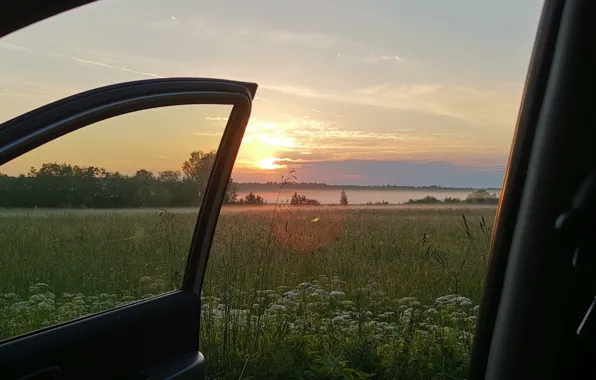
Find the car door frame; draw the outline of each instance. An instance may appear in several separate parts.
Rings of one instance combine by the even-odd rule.
[[[203,376],[203,356],[198,352],[201,302],[200,290],[218,217],[235,160],[250,116],[252,102],[258,86],[254,83],[198,78],[164,78],[121,83],[91,90],[62,99],[19,116],[0,125],[0,163],[3,164],[44,144],[99,121],[144,109],[187,104],[228,104],[233,106],[219,145],[199,212],[188,254],[185,276],[180,290],[36,331],[0,342],[0,372],[9,378],[28,375],[37,371],[51,371],[60,370],[62,378],[108,378],[138,376],[140,372],[148,375],[179,379],[189,375],[195,378]]]
[[[583,278],[574,261],[574,241],[568,241],[568,232],[562,233],[560,226],[561,218],[573,210],[575,198],[584,181],[594,170],[596,133],[593,100],[585,94],[593,93],[595,56],[593,45],[596,29],[590,25],[596,17],[596,3],[584,1],[545,0],[505,182],[504,189],[492,242],[491,254],[470,366],[470,379],[514,379],[539,378],[544,379],[575,378],[595,375],[589,360],[595,352],[578,335],[578,328],[594,296],[591,278]]]

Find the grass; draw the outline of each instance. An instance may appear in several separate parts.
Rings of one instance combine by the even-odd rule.
[[[202,295],[201,348],[207,359],[210,378],[237,379],[260,378],[343,379],[373,378],[392,379],[464,379],[487,260],[487,253],[495,209],[342,208],[292,208],[284,206],[272,212],[270,208],[236,209],[220,216]],[[11,215],[0,218],[0,338],[3,339],[179,288],[196,215],[162,211],[141,213]]]

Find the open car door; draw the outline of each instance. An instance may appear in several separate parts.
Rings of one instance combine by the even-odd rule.
[[[593,362],[596,337],[594,330],[595,267],[594,263],[595,195],[596,134],[594,104],[596,17],[596,3],[592,1],[545,0],[532,56],[491,247],[490,260],[471,358],[469,379],[571,379],[596,377]]]
[[[92,124],[122,115],[162,107],[175,107],[183,105],[228,105],[232,107],[202,198],[202,202],[189,249],[186,269],[181,287],[177,290],[145,300],[117,306],[109,310],[0,341],[0,371],[2,379],[187,379],[200,379],[203,375],[203,358],[199,351],[199,334],[201,302],[200,293],[208,255],[217,220],[237,153],[250,115],[252,102],[257,88],[256,84],[211,79],[169,78],[123,83],[104,87],[81,93],[55,102],[8,121],[0,125],[0,166],[47,143],[86,127],[93,128]]]
[[[93,129],[97,123],[140,113],[167,108],[176,110],[189,105],[200,105],[204,108],[224,106],[230,113],[217,118],[225,124],[226,129],[210,136],[216,148],[220,137],[219,147],[211,158],[200,194],[191,191],[190,197],[196,200],[193,209],[198,210],[190,243],[183,248],[187,253],[184,274],[178,273],[176,285],[144,299],[111,299],[109,294],[98,295],[95,306],[85,304],[85,300],[74,293],[60,308],[54,301],[54,294],[37,292],[30,297],[38,297],[34,311],[31,307],[32,300],[14,303],[6,301],[15,294],[4,294],[0,299],[0,379],[200,379],[204,377],[203,357],[199,352],[201,289],[211,242],[234,163],[250,116],[252,102],[257,88],[257,84],[215,79],[181,78],[164,78],[115,84],[80,93],[46,105],[0,124],[0,167],[68,136],[75,135],[83,128]],[[90,2],[73,0],[49,2],[29,1],[3,5],[0,14],[0,37],[40,20]],[[40,325],[32,324],[33,314],[42,310],[41,306],[65,313],[64,318],[45,321]],[[8,242],[0,241],[6,255],[15,262],[19,260],[18,253],[8,251]],[[110,141],[118,141],[125,132],[111,127]],[[164,136],[171,135],[172,120],[166,119]],[[101,143],[87,138],[83,143],[89,146]],[[102,148],[108,156],[112,147],[104,142]],[[61,185],[41,191],[50,192],[65,187]],[[103,197],[110,197],[109,189],[104,189]],[[4,278],[3,287],[10,286],[10,281]],[[26,238],[32,240],[39,238],[33,234]],[[35,255],[42,256],[45,252],[37,251]],[[158,146],[169,143],[158,141]],[[197,120],[187,122],[192,126]]]

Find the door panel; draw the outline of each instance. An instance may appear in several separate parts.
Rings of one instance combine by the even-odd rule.
[[[34,371],[53,366],[59,367],[61,375],[60,379],[127,379],[144,374],[147,368],[187,355],[198,352],[198,340],[200,309],[200,298],[188,292],[179,291],[174,293],[97,315],[7,342],[0,346],[0,369],[5,379],[16,379]]]
[[[490,260],[484,284],[483,300],[480,306],[478,322],[476,327],[474,344],[471,356],[469,375],[470,380],[484,378],[496,316],[500,301],[511,241],[514,230],[510,226],[514,225],[517,218],[523,191],[523,185],[527,175],[527,168],[540,109],[543,101],[550,71],[560,23],[561,14],[564,1],[546,1],[542,11],[526,81],[525,88],[509,160],[507,172],[501,198],[501,205],[498,210],[490,251]]]
[[[593,101],[590,95],[594,82],[594,41],[596,29],[592,26],[596,10],[596,3],[588,1],[546,0],[544,6],[506,178],[506,185],[491,249],[491,261],[485,287],[486,291],[477,330],[469,379],[526,379],[530,368],[532,378],[551,379],[594,378],[594,368],[591,363],[594,353],[582,339],[580,326],[594,299],[593,275],[583,276],[580,257],[578,266],[578,252],[593,255],[593,250],[583,251],[587,231],[593,228],[590,218],[592,211],[584,202],[591,194],[584,181],[591,178],[596,157]]]
[[[213,234],[221,206],[225,197],[233,165],[249,118],[256,85],[238,82],[184,78],[175,78],[134,82],[101,88],[70,97],[35,110],[0,125],[0,164],[4,164],[36,148],[43,149],[77,134],[77,130],[100,121],[147,109],[194,104],[228,105],[232,106],[218,150],[209,157],[207,170],[194,177],[191,169],[185,181],[204,185],[196,197],[201,205],[191,241],[182,285],[182,289],[132,304],[119,304],[116,308],[36,331],[31,330],[26,334],[0,343],[0,370],[4,378],[13,378],[57,367],[62,378],[146,378],[150,373],[156,378],[202,378],[202,357],[198,352],[201,283]],[[115,127],[114,140],[125,139],[125,131]],[[194,159],[201,168],[203,156],[199,155]],[[108,158],[110,151],[109,143],[105,146]],[[68,262],[63,269],[68,271]]]
[[[12,337],[154,296],[180,289],[201,200],[205,192],[207,183],[232,105],[188,105],[148,109],[117,116],[72,132],[20,156],[0,168],[6,175],[0,177],[0,209],[8,208],[0,213],[0,239],[4,248],[0,253],[0,294],[5,297],[0,303],[9,308],[0,321],[0,341]]]

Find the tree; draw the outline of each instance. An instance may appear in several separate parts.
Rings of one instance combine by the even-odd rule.
[[[152,172],[144,169],[139,169],[141,170],[137,170],[134,176],[134,178],[141,180],[146,180],[144,181],[150,180],[154,178]]]
[[[499,199],[495,193],[490,193],[485,189],[482,189],[471,192],[466,198],[466,203],[498,203]]]
[[[265,204],[264,198],[258,195],[256,195],[252,192],[248,193],[244,198],[240,199],[239,203],[242,204],[256,205],[260,205]]]
[[[202,200],[213,165],[215,157],[215,152],[204,153],[199,150],[191,154],[189,159],[182,166],[183,171],[167,170],[155,173],[145,169],[139,169],[131,175],[108,171],[104,168],[92,166],[82,166],[53,162],[43,163],[40,168],[31,167],[28,173],[17,176],[0,176],[0,207],[79,207],[102,208],[141,207],[174,207],[197,206]],[[230,178],[227,184],[224,203],[235,203],[237,196],[237,184]]]
[[[212,151],[206,153],[201,151],[195,151],[191,152],[189,160],[185,161],[182,166],[183,180],[191,184],[194,192],[199,194],[199,201],[203,197],[206,189],[210,174],[214,164],[216,152],[212,150]],[[236,200],[237,194],[237,188],[232,178],[230,178],[227,186],[226,193],[224,197],[224,203],[232,203]]]
[[[181,174],[179,171],[169,170],[164,170],[166,171],[159,172],[157,178],[159,181],[164,182],[177,182],[180,180]]]
[[[346,192],[343,190],[342,189],[340,196],[340,204],[343,205],[348,205],[348,198]]]
[[[201,196],[202,196],[206,188],[211,170],[212,170],[215,158],[215,151],[205,153],[201,151],[192,151],[189,160],[185,161],[182,166],[182,171],[184,175],[185,179],[195,183]]]
[[[308,198],[304,195],[300,195],[296,192],[295,192],[292,197],[290,203],[292,205],[320,205],[320,202],[317,200]]]

